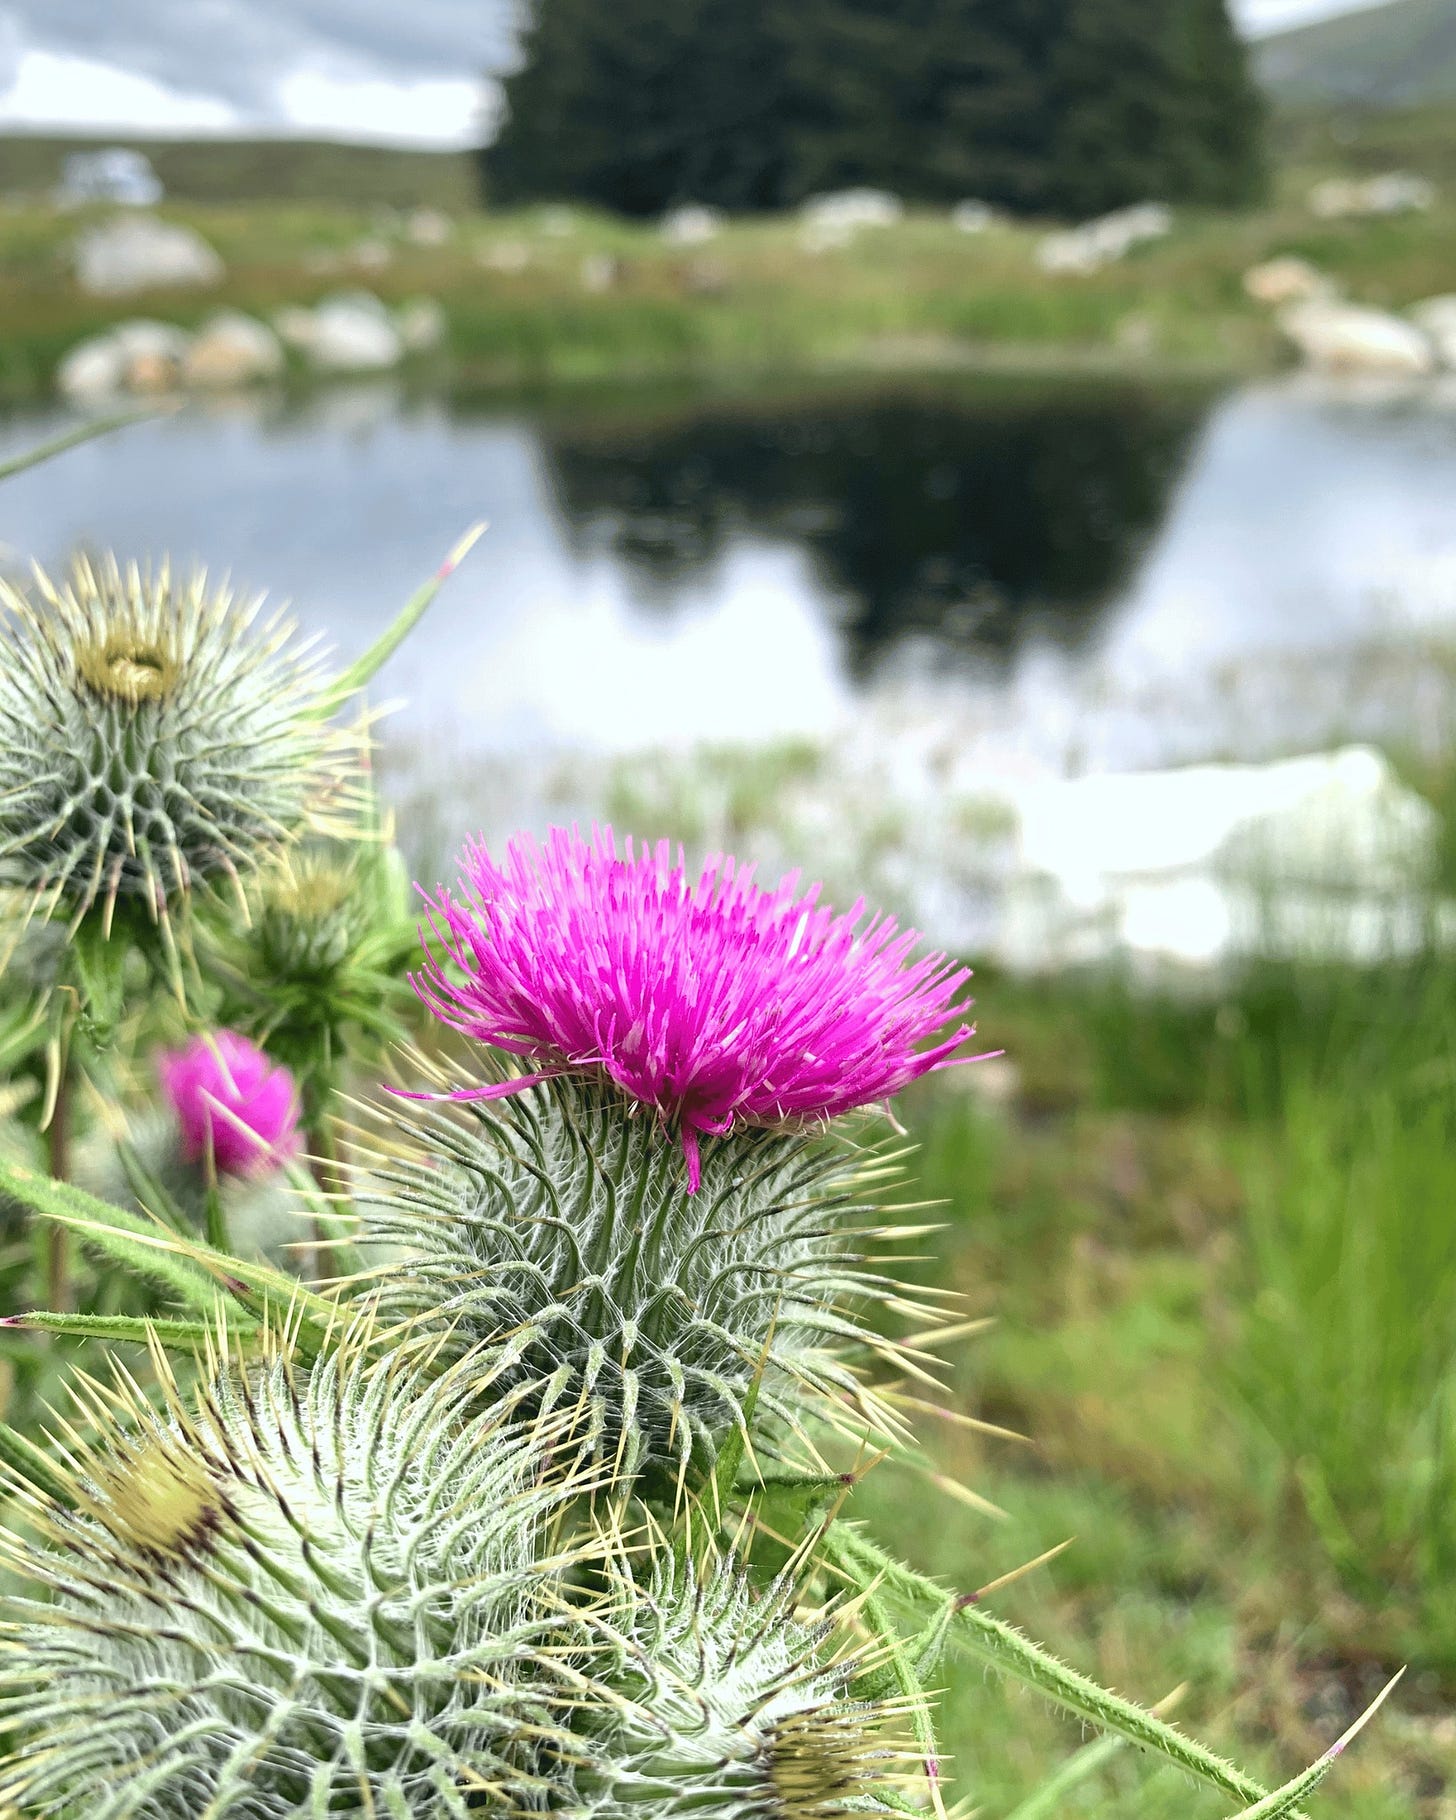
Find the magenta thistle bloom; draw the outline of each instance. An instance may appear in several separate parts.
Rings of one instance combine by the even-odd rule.
[[[191,1161],[202,1161],[210,1149],[219,1174],[258,1174],[278,1167],[300,1149],[298,1094],[291,1073],[240,1033],[225,1029],[192,1038],[182,1049],[162,1052],[157,1066],[161,1085],[178,1118],[184,1155]]]
[[[798,873],[767,891],[730,858],[710,859],[695,882],[667,842],[618,855],[609,827],[585,842],[577,832],[553,829],[544,846],[519,836],[498,865],[479,841],[466,847],[460,897],[440,889],[428,918],[463,981],[430,956],[415,988],[438,1018],[473,1038],[541,1064],[535,1073],[490,1087],[459,1090],[457,1099],[499,1097],[568,1071],[604,1076],[680,1132],[694,1192],[699,1178],[699,1139],[749,1125],[823,1121],[891,1094],[947,1061],[974,1032],[958,996],[970,973],[939,954],[911,959],[918,936],[884,915],[865,918],[863,901],[841,916],[818,902],[818,885],[800,895]]]

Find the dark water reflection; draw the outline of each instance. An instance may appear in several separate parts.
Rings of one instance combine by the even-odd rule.
[[[733,541],[749,533],[792,539],[812,554],[815,573],[836,604],[853,672],[864,678],[884,653],[912,633],[976,658],[1008,658],[1033,632],[1074,650],[1121,588],[1159,525],[1210,403],[1206,395],[1104,386],[1058,393],[1013,387],[962,395],[950,392],[785,406],[726,408],[648,423],[589,423],[542,432],[552,485],[577,550],[610,550],[630,567],[644,597],[671,611],[680,585],[716,564]]]

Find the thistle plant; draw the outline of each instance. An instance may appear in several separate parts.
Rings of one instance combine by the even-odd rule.
[[[704,1153],[697,1192],[687,1193],[680,1147],[653,1118],[626,1116],[619,1093],[592,1081],[554,1079],[501,1104],[478,1103],[392,1120],[356,1195],[362,1249],[385,1254],[364,1282],[399,1338],[427,1344],[437,1357],[468,1359],[480,1395],[540,1414],[563,1408],[579,1413],[589,1446],[624,1477],[705,1475],[730,1433],[746,1437],[756,1417],[761,1445],[779,1449],[794,1438],[811,1449],[810,1424],[894,1431],[896,1420],[865,1379],[866,1364],[899,1365],[899,1350],[862,1318],[869,1300],[914,1314],[921,1312],[872,1259],[893,1233],[873,1211],[873,1194],[894,1171],[893,1160],[800,1129],[720,1139]]]
[[[806,1621],[798,1615],[802,1574],[791,1566],[766,1585],[732,1555],[695,1564],[691,1552],[657,1541],[647,1563],[619,1569],[599,1627],[613,1647],[607,1661],[594,1665],[597,1697],[581,1710],[594,1735],[577,1748],[576,1784],[595,1820],[669,1820],[673,1815],[710,1814],[722,1820],[837,1820],[850,1814],[896,1811],[888,1796],[906,1783],[904,1755],[887,1743],[887,1728],[903,1718],[895,1703],[854,1699],[850,1684],[866,1663],[835,1614]]]
[[[225,1013],[289,1068],[299,1087],[311,1153],[332,1160],[334,1145],[328,1119],[352,1058],[374,1059],[383,1047],[408,1041],[406,1014],[413,1003],[405,975],[417,943],[403,861],[367,795],[356,840],[313,841],[283,850],[261,871],[249,893],[250,914],[245,923],[218,913],[207,918],[200,952],[220,983]]]
[[[465,1415],[458,1373],[435,1380],[425,1397],[398,1357],[372,1363],[366,1337],[355,1334],[308,1374],[281,1352],[258,1366],[214,1355],[199,1391],[188,1397],[165,1370],[160,1414],[122,1373],[110,1387],[82,1381],[77,1399],[95,1434],[69,1428],[71,1463],[51,1490],[19,1484],[39,1539],[6,1539],[7,1562],[35,1591],[7,1602],[0,1662],[0,1721],[18,1742],[0,1766],[0,1809],[95,1820],[194,1820],[201,1814],[263,1820],[346,1814],[457,1816],[533,1805],[542,1750],[560,1737],[563,1577],[575,1558],[551,1534],[575,1488],[569,1475],[547,1470],[552,1434]]]
[[[867,1197],[887,1176],[883,1161],[823,1132],[828,1121],[948,1061],[972,1033],[955,999],[967,976],[938,955],[911,960],[917,936],[888,920],[836,915],[790,879],[768,892],[729,860],[692,879],[665,844],[618,857],[610,829],[588,842],[558,829],[543,848],[516,841],[499,867],[479,844],[467,851],[468,883],[459,898],[441,892],[429,914],[449,961],[428,953],[418,989],[445,1022],[527,1059],[531,1073],[458,1087],[442,1096],[472,1110],[389,1133],[401,1161],[378,1164],[360,1198],[364,1241],[387,1248],[376,1291],[386,1315],[474,1354],[482,1389],[540,1411],[560,1406],[582,1410],[597,1446],[623,1473],[708,1471],[728,1434],[746,1436],[755,1410],[771,1445],[788,1434],[809,1441],[804,1415],[894,1428],[863,1380],[863,1362],[897,1354],[861,1317],[870,1298],[903,1311],[909,1305],[871,1261],[876,1244],[894,1233],[872,1220]]]
[[[61,583],[37,570],[32,590],[0,585],[0,872],[48,914],[62,910],[74,926],[96,909],[108,931],[120,907],[135,907],[155,923],[201,880],[243,878],[341,793],[348,751],[319,712],[329,685],[321,665],[280,616],[260,623],[261,600],[244,601],[199,573],[179,581],[165,565],[149,575],[108,558],[96,564],[81,558]]]

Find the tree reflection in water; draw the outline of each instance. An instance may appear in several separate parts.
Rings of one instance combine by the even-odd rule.
[[[542,429],[542,444],[555,497],[577,550],[605,546],[632,566],[644,598],[669,609],[682,582],[715,563],[732,539],[766,534],[797,541],[809,552],[827,589],[841,601],[851,667],[862,678],[899,642],[918,635],[933,640],[945,654],[1008,660],[1032,632],[1073,648],[1086,639],[1161,523],[1212,399],[1192,389],[1122,385],[1038,387],[981,383],[976,389],[887,393],[848,400],[730,404],[650,417],[615,414]]]

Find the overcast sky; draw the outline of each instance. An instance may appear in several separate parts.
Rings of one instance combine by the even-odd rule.
[[[0,127],[146,132],[271,131],[460,146],[480,139],[487,90],[480,73],[500,65],[510,45],[512,0],[0,0]],[[1255,33],[1345,10],[1371,0],[1232,0],[1241,25]]]

